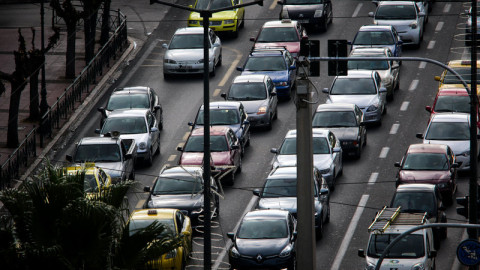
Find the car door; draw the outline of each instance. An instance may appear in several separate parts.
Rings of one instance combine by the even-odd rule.
[[[270,111],[273,116],[275,112],[276,114],[277,103],[278,105],[278,99],[276,95],[276,89],[273,82],[269,76],[267,79],[266,86],[267,84],[267,93],[268,101],[269,113]]]
[[[289,77],[289,81],[290,89],[292,86],[294,85],[292,85],[296,78],[296,73],[297,73],[296,69],[290,69],[290,66],[295,66],[295,61],[290,52],[286,51],[285,52],[285,58],[286,60]]]
[[[156,149],[156,148],[159,143],[159,137],[158,124],[156,120],[154,115],[149,111],[147,111],[146,116],[148,128],[149,135],[148,133],[149,139],[149,140],[151,143],[152,149]],[[156,131],[153,130],[154,126],[156,129]]]
[[[336,174],[340,171],[342,159],[341,152],[335,152],[334,149],[336,147],[341,147],[341,145],[339,141],[333,133],[334,132],[329,132],[328,135],[328,140],[330,145],[330,149],[332,156],[335,168],[335,174]],[[336,176],[337,175],[333,175],[334,179]]]
[[[213,53],[215,57],[215,60],[218,62],[220,58],[221,50],[220,44],[220,40],[213,30],[212,31],[209,27],[209,40],[211,48],[212,51],[213,49]],[[216,65],[216,62],[214,62],[214,65]]]

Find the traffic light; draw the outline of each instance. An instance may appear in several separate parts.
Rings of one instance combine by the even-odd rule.
[[[328,40],[328,57],[347,57],[347,44],[348,44],[347,40]],[[331,76],[343,75],[344,76],[348,74],[347,61],[331,60],[333,61],[328,61],[328,75]]]
[[[457,214],[461,215],[468,219],[468,212],[469,196],[464,196],[466,197],[458,197],[456,198],[457,204],[461,205],[463,207],[458,207],[456,208]]]
[[[310,57],[319,57],[320,55],[320,41],[318,40],[310,40],[307,38],[302,38],[300,44],[300,49],[299,56]],[[309,76],[320,76],[320,62],[318,61],[310,61],[309,72]]]

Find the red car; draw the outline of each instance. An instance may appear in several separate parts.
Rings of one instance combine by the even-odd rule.
[[[454,154],[448,145],[434,144],[414,144],[410,145],[401,161],[395,163],[395,167],[400,167],[396,177],[396,185],[415,183],[425,183],[437,185],[445,203],[449,205],[452,203],[455,191],[456,191],[456,180],[458,163],[457,165]]]
[[[242,167],[241,152],[240,142],[231,128],[223,126],[210,126],[210,139],[211,165],[214,169],[213,173],[218,172],[227,185],[233,185],[236,173],[241,171]],[[176,149],[182,152],[179,162],[179,165],[203,165],[204,139],[204,128],[197,128],[192,131],[183,147],[179,147]]]

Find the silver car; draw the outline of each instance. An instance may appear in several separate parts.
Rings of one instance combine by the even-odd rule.
[[[312,130],[313,140],[313,151],[314,165],[319,171],[328,184],[329,188],[333,191],[336,178],[342,173],[343,167],[343,153],[340,142],[333,133],[327,129],[315,128]],[[275,154],[275,156],[272,161],[272,168],[290,166],[296,166],[297,162],[296,139],[297,130],[289,130],[286,135],[279,149],[272,147],[271,152]]]
[[[204,53],[203,46],[204,32],[203,28],[197,27],[188,27],[186,28],[181,28],[176,31],[168,45],[164,43],[163,48],[167,49],[164,56],[163,69],[164,77],[168,79],[170,75],[177,74],[199,74],[203,73],[204,61]],[[209,71],[212,76],[214,76],[216,66],[220,66],[222,63],[222,47],[220,39],[211,28],[208,30],[209,56]]]
[[[155,117],[149,109],[132,109],[130,110],[116,110],[111,113],[105,121],[101,130],[97,129],[95,133],[99,133],[103,136],[110,132],[116,131],[120,132],[120,138],[125,139],[134,139],[137,145],[137,157],[143,159],[148,166],[152,165],[153,155],[160,153],[160,132],[158,128],[159,124]]]
[[[387,90],[387,100],[391,101],[394,97],[394,91],[399,89],[400,75],[400,66],[398,61],[374,61],[363,60],[359,61],[348,61],[348,70],[376,70],[380,75],[383,84]],[[393,53],[387,48],[358,48],[352,50],[349,57],[393,57]]]
[[[381,124],[382,114],[386,114],[386,88],[383,86],[381,78],[377,71],[349,71],[347,76],[336,76],[330,89],[328,88],[323,89],[323,92],[329,94],[326,103],[352,103],[357,105],[361,109],[364,114],[364,122]]]
[[[268,75],[260,75],[252,74],[250,75],[240,75],[235,78],[227,93],[223,93],[220,95],[229,101],[240,101],[244,106],[245,110],[248,115],[248,119],[251,127],[264,127],[268,130],[271,130],[273,121],[278,117],[277,107],[278,101],[276,93],[276,89],[272,80]]]
[[[458,164],[458,170],[466,171],[470,169],[470,115],[463,113],[436,113],[431,116],[429,124],[424,134],[416,134],[417,138],[423,139],[423,143],[428,144],[444,144],[449,146],[454,153]],[[478,148],[475,154],[479,153]],[[478,129],[476,134],[479,134]]]

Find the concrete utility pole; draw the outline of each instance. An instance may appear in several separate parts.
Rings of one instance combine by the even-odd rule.
[[[297,269],[308,270],[313,270],[316,266],[316,248],[314,218],[314,194],[313,171],[312,122],[311,120],[312,112],[310,100],[311,94],[310,82],[307,77],[308,71],[308,62],[305,57],[300,57],[297,65],[300,78],[295,81],[296,91],[295,103],[297,111],[296,114],[296,128],[297,166],[297,228],[298,236],[296,257],[297,255]]]

